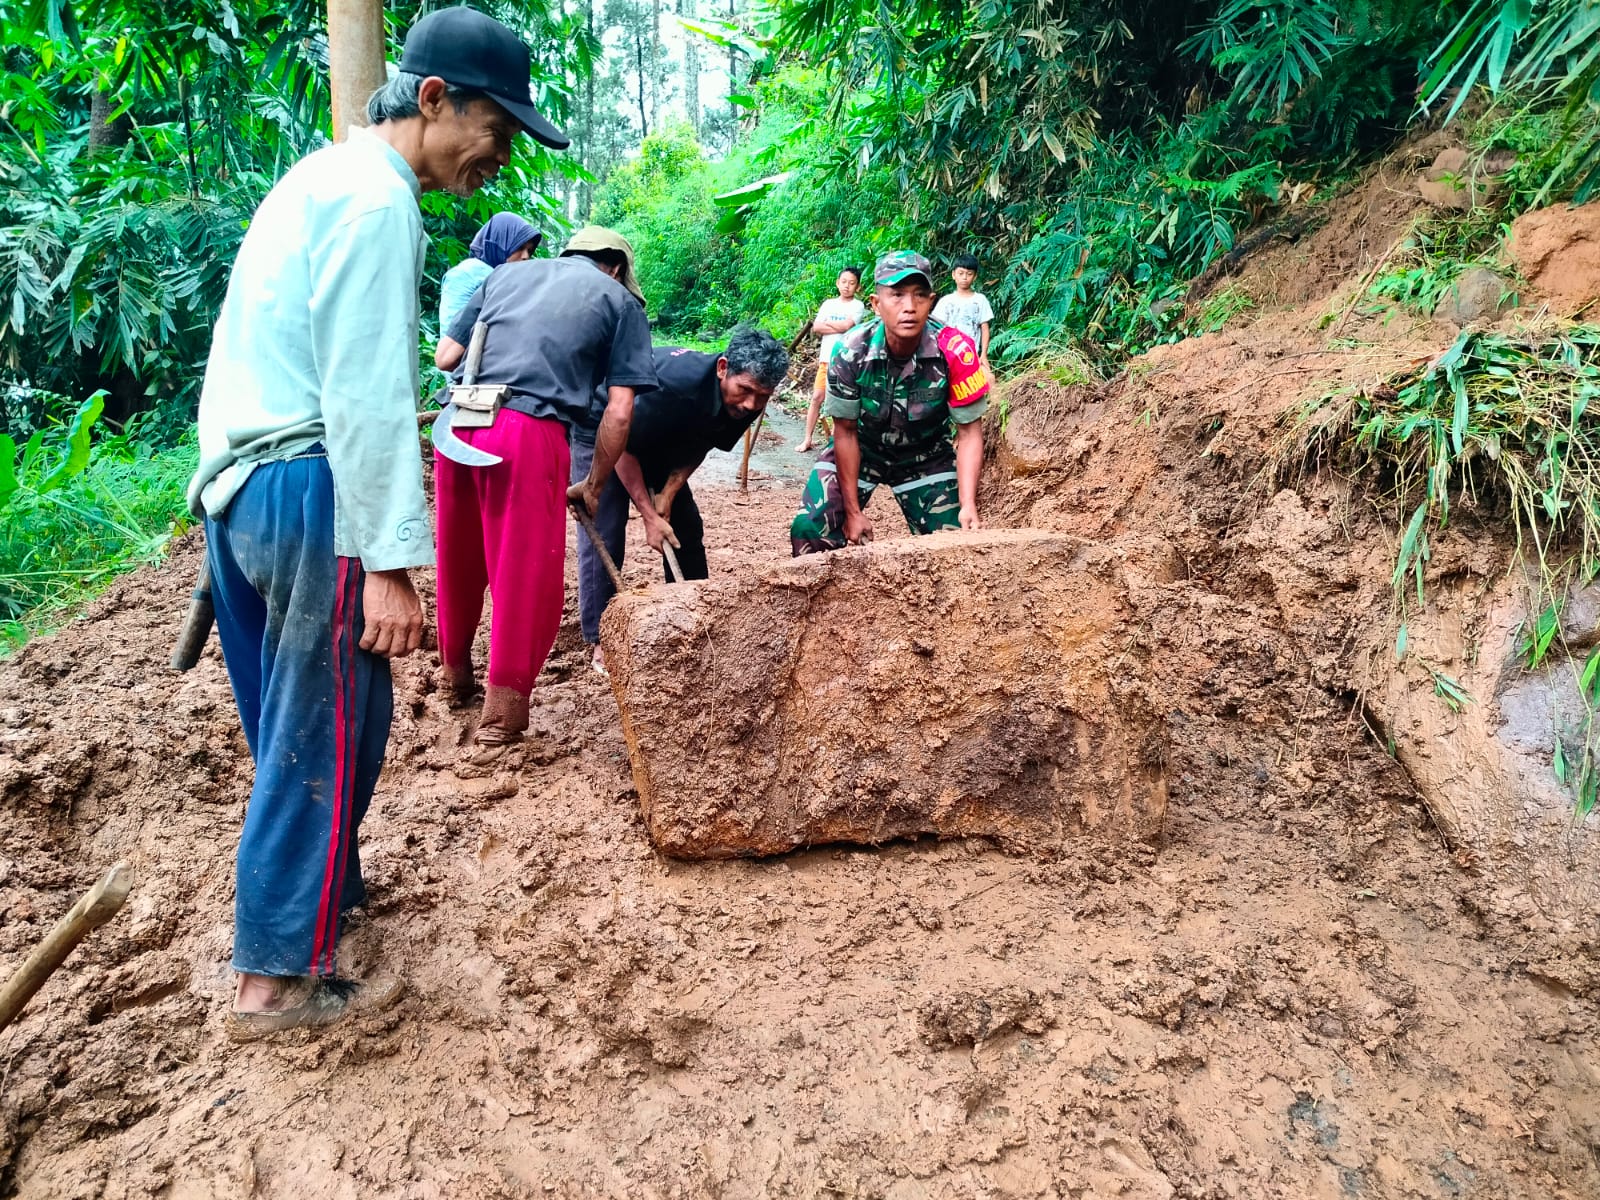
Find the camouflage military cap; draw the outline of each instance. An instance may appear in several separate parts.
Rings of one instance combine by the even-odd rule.
[[[893,285],[920,274],[931,288],[933,277],[931,265],[924,257],[914,251],[902,250],[889,253],[878,260],[873,281],[879,286]]]

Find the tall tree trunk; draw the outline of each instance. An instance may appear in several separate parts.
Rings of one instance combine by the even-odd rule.
[[[108,93],[97,87],[91,95],[91,102],[88,153],[92,156],[105,150],[122,146],[128,141],[130,134],[130,123],[126,112],[112,120],[113,99]]]
[[[649,68],[645,62],[646,42],[645,29],[641,25],[634,33],[636,53],[637,83],[637,102],[641,126],[641,140],[649,136],[650,124],[647,108],[647,83]]]
[[[584,86],[582,163],[593,175],[598,164],[595,144],[596,108],[596,75],[600,67],[601,62],[592,62]],[[590,220],[593,204],[594,183],[586,182],[581,185],[578,201],[578,216],[585,224]],[[595,37],[595,0],[584,0],[584,11],[587,32],[592,42]],[[600,56],[603,63],[604,55],[603,49]]]
[[[329,68],[334,140],[343,142],[350,128],[367,125],[366,107],[371,95],[386,82],[383,0],[328,0],[327,15]]]
[[[661,36],[661,24],[662,0],[651,0],[652,10],[650,57],[651,86],[650,90],[652,123],[659,123],[662,86],[662,81],[665,71],[665,61],[662,53]]]
[[[697,138],[700,132],[701,118],[699,90],[700,66],[697,36],[689,33],[685,39],[683,67],[685,112],[687,119]],[[692,19],[696,14],[695,0],[678,0],[677,12],[680,17]]]
[[[738,51],[731,41],[728,48],[728,91],[730,95],[738,91],[737,66],[737,59]],[[736,15],[735,0],[728,0],[728,21],[731,23],[735,21]],[[738,124],[735,120],[735,129]]]

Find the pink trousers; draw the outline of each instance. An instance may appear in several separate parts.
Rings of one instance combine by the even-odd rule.
[[[570,452],[563,424],[553,419],[541,419],[503,408],[490,429],[456,431],[461,439],[504,460],[492,467],[466,467],[435,454],[438,570],[437,604],[441,660],[448,671],[470,672],[472,647],[483,610],[485,587],[493,598],[487,684],[527,696],[555,642],[563,609],[566,505]]]

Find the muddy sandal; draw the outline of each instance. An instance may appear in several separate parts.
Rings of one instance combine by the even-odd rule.
[[[524,735],[519,731],[510,731],[492,726],[480,728],[463,753],[461,763],[464,767],[481,769],[492,766],[500,760],[509,748],[521,742]]]
[[[279,1033],[330,1026],[346,1018],[380,1012],[392,1006],[403,994],[404,986],[398,978],[381,978],[363,981],[330,977],[305,977],[290,981],[284,990],[283,1005],[270,1010],[243,1013],[230,1008],[225,1023],[229,1039],[236,1043],[253,1042]]]

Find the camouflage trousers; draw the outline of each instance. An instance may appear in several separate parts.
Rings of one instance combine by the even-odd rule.
[[[909,471],[891,472],[873,468],[864,460],[857,486],[860,504],[864,510],[878,485],[889,487],[914,534],[926,534],[959,527],[959,497],[953,453],[918,464]],[[841,548],[847,544],[844,533],[844,511],[832,446],[820,454],[802,495],[802,507],[791,523],[792,552],[795,556]]]

